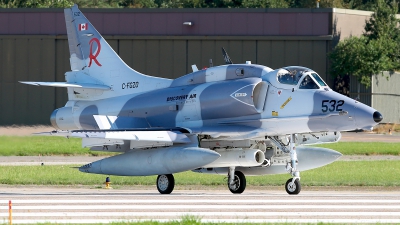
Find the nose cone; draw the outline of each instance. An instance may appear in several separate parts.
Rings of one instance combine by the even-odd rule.
[[[352,112],[355,119],[356,125],[356,129],[370,130],[380,122],[383,120],[383,116],[376,110],[366,105],[359,102],[357,102],[352,105],[354,105],[354,109],[349,109],[349,113]]]
[[[376,110],[373,114],[373,118],[376,123],[378,123],[382,121],[383,119],[383,118],[382,114],[377,111]]]
[[[79,166],[79,171],[82,172],[88,173],[103,174],[101,170],[101,160],[94,162],[84,165],[80,167]]]

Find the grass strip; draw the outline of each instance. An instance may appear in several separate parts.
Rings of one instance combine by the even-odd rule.
[[[81,139],[77,138],[73,138],[69,139],[61,137],[37,136],[0,136],[0,156],[34,156],[41,155],[45,156],[58,155],[111,155],[115,153],[92,151],[87,148],[81,148]],[[400,143],[367,142],[340,142],[338,143],[316,145],[316,146],[328,148],[336,150],[345,155],[400,155]]]
[[[0,136],[0,156],[35,156],[40,155],[44,156],[59,155],[64,155],[68,156],[75,155],[91,155],[95,156],[100,155],[111,155],[115,153],[92,151],[88,148],[81,148],[81,138],[72,138],[68,139],[63,137],[47,136]]]
[[[184,219],[184,218],[180,220],[173,220],[166,222],[150,221],[130,222],[128,219],[128,222],[113,222],[109,224],[116,225],[139,225],[137,224],[144,225],[267,225],[283,225],[300,224],[298,223],[250,223],[246,222],[234,223],[215,223],[203,222],[202,223],[201,218],[195,219]],[[312,224],[315,225],[315,223],[301,223],[304,225]],[[318,225],[328,224],[326,223],[318,223]],[[335,223],[335,225],[341,225],[336,223]]]
[[[302,185],[311,186],[400,186],[400,180],[397,176],[400,172],[400,161],[338,161],[324,167],[308,171],[301,172],[301,177]],[[45,166],[0,166],[1,175],[0,183],[10,185],[95,185],[95,187],[102,186],[107,175],[88,174],[80,172],[72,166],[65,166],[57,165]],[[189,171],[175,174],[174,173],[176,185],[206,185],[210,186],[217,185],[226,185],[226,180],[224,176],[218,175],[200,174]],[[278,186],[283,185],[291,176],[288,174],[280,174],[278,175],[252,176],[247,176],[247,184],[251,186]],[[156,180],[156,176],[134,177],[110,176],[113,187],[116,185],[155,185]]]
[[[178,219],[173,219],[167,222],[160,222],[155,220],[151,220],[139,221],[138,222],[129,220],[120,222],[111,222],[107,224],[116,225],[138,225],[136,224],[145,225],[222,225],[220,224],[227,225],[259,225],[263,224],[274,225],[282,225],[299,224],[297,223],[250,223],[246,222],[234,223],[218,223],[202,222],[202,218],[197,216],[189,215],[185,215]],[[46,225],[57,224],[59,225],[59,223],[36,223],[39,225]],[[319,225],[326,224],[332,224],[330,223],[325,223],[320,222],[318,223]],[[305,225],[312,224],[316,224],[314,223],[301,223]],[[335,223],[335,225],[342,224],[340,223]],[[97,224],[101,224],[103,223],[99,223]]]
[[[375,142],[340,142],[336,143],[332,143],[319,145],[314,145],[320,147],[329,148],[340,152],[344,155],[400,155],[400,143],[395,143]]]

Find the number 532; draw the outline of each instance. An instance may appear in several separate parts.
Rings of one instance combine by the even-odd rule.
[[[329,112],[338,111],[342,111],[342,107],[344,103],[344,100],[338,100],[340,101],[332,100],[323,100],[322,103],[322,112],[324,112],[331,111]]]

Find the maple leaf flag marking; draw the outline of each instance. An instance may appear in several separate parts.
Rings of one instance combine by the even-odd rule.
[[[87,23],[81,23],[83,24],[79,24],[79,31],[83,31],[88,29],[88,27]]]

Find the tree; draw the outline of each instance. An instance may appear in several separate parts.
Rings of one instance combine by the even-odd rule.
[[[123,1],[116,1],[118,5],[118,6],[126,8],[157,8],[158,6],[155,2],[154,0],[125,0]]]
[[[65,8],[70,7],[74,4],[72,0],[0,0],[0,8]]]
[[[338,44],[333,51],[329,56],[331,60],[331,75],[335,76],[352,75],[359,76],[357,75],[361,74],[362,60],[361,58],[363,49],[366,43],[366,38],[364,37],[358,38],[360,37],[352,37],[338,43]]]
[[[371,83],[371,76],[376,75],[385,71],[391,71],[395,70],[398,65],[392,60],[391,56],[398,45],[398,44],[389,39],[383,38],[378,39],[370,40],[365,41],[366,43],[362,49],[361,54],[362,54],[360,68],[359,72],[357,75],[359,81],[368,87]]]
[[[385,71],[392,71],[400,69],[400,57],[399,46],[400,32],[397,26],[399,21],[395,18],[395,12],[397,12],[397,8],[393,8],[389,6],[382,0],[377,0],[376,9],[370,20],[366,22],[364,35],[361,37],[350,37],[341,42],[337,45],[329,56],[331,60],[331,74],[334,76],[353,75],[357,77],[360,82],[368,87],[371,85],[371,76],[376,75]]]
[[[316,6],[316,0],[287,0],[287,2],[290,8],[315,8]]]
[[[389,5],[382,0],[376,0],[376,9],[369,20],[366,23],[364,29],[365,30],[364,34],[369,40],[373,39],[377,39],[381,37],[390,38],[397,40],[400,36],[400,32],[397,26],[398,26],[399,21],[396,17],[396,12],[397,14],[398,8],[397,3],[393,3]]]
[[[118,6],[119,5],[111,1],[97,0],[73,0],[74,3],[78,4],[80,8],[109,8]]]
[[[241,7],[244,8],[288,8],[289,6],[287,2],[286,1],[278,0],[243,0]]]

